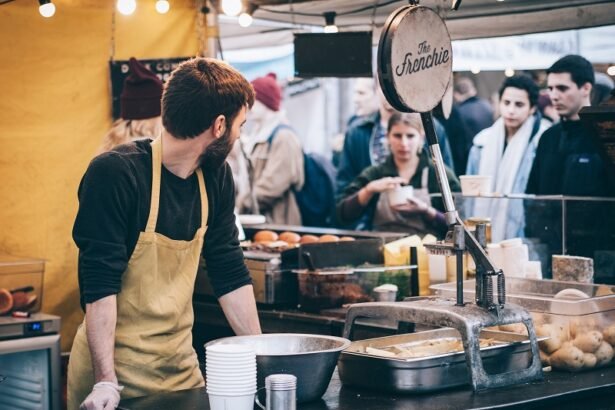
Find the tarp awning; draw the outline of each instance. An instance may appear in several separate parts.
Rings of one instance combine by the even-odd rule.
[[[615,24],[615,3],[611,0],[508,0],[503,1],[485,0],[464,0],[458,11],[451,11],[451,0],[422,0],[420,4],[434,9],[446,20],[451,36],[455,40],[483,38],[601,26]],[[323,12],[333,11],[337,12],[336,25],[342,30],[354,30],[373,29],[375,42],[388,15],[398,7],[408,4],[408,1],[362,0],[321,0],[298,3],[288,3],[259,7],[254,13],[255,22],[251,27],[245,28],[239,26],[236,18],[220,17],[220,35],[223,49],[228,50],[243,48],[260,47],[293,43],[293,32],[308,30],[320,30],[324,24]],[[384,4],[374,10],[373,4]]]

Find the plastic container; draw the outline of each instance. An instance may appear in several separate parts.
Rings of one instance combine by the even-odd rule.
[[[345,304],[375,301],[374,288],[384,284],[395,284],[399,290],[396,296],[397,301],[409,296],[417,296],[410,294],[411,268],[383,267],[373,267],[361,272],[361,268],[350,268],[346,270],[330,271],[325,270],[319,271],[297,270],[299,293],[299,308],[306,311],[318,311],[325,309],[341,307]]]
[[[462,194],[465,196],[473,196],[490,194],[492,190],[491,188],[492,184],[492,176],[474,175],[462,175],[460,177],[459,176]]]
[[[5,254],[0,254],[0,289],[6,289],[13,295],[14,303],[12,310],[35,312],[39,312],[42,303],[43,291],[43,279],[45,260],[39,259],[17,257]]]
[[[549,336],[549,339],[539,344],[543,363],[558,370],[577,371],[613,364],[615,341],[615,286],[599,285],[571,282],[514,278],[506,278],[506,299],[508,303],[513,303],[523,307],[531,313],[538,336]],[[446,298],[456,298],[456,286],[454,282],[430,286],[435,293]],[[475,289],[475,280],[464,281],[464,301],[469,302],[474,301]],[[524,327],[507,326],[499,329],[507,331],[524,332]]]

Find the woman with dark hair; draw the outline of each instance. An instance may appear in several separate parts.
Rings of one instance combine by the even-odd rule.
[[[359,176],[345,188],[336,208],[338,220],[345,224],[354,222],[362,218],[366,218],[366,227],[375,230],[404,232],[410,234],[423,234],[430,233],[442,235],[446,230],[446,223],[442,212],[444,208],[440,198],[431,200],[430,194],[439,192],[435,171],[423,147],[425,135],[421,120],[418,114],[406,114],[394,113],[389,120],[387,130],[387,139],[391,153],[382,165],[371,166],[363,170]],[[413,185],[413,196],[401,204],[390,204],[387,192],[402,185]],[[452,190],[459,191],[460,185],[453,171],[447,168],[447,174]]]
[[[480,132],[473,140],[473,146],[470,151],[466,173],[470,175],[492,176],[490,192],[501,194],[524,193],[532,166],[539,140],[542,134],[551,124],[542,118],[537,108],[539,89],[530,77],[523,75],[507,78],[499,90],[499,107],[501,116],[492,126]],[[520,199],[517,206],[507,200],[476,199],[467,209],[474,216],[492,217],[492,238],[497,241],[522,235],[523,229],[523,209]]]

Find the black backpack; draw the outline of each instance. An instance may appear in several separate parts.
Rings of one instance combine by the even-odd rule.
[[[335,207],[335,189],[336,171],[331,161],[319,154],[303,152],[304,164],[304,184],[300,191],[294,190],[295,195],[302,219],[302,225],[307,226],[324,227],[332,225]],[[285,128],[292,129],[289,125],[279,124],[272,132],[267,140],[270,149],[273,140],[278,131]]]

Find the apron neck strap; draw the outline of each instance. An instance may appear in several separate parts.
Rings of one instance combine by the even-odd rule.
[[[152,180],[151,191],[150,210],[145,232],[155,232],[156,224],[159,211],[161,176],[162,164],[162,138],[158,137],[151,143],[152,151]],[[207,227],[208,211],[208,200],[203,173],[200,167],[196,171],[198,180],[201,203],[201,227]]]
[[[145,232],[154,232],[156,225],[159,208],[160,189],[161,179],[162,157],[162,139],[160,136],[151,143],[152,153],[152,180],[151,191],[150,210]]]
[[[427,166],[423,169],[421,177],[421,188],[423,188],[427,189],[428,187],[428,178],[429,166]]]
[[[201,204],[201,228],[207,227],[208,211],[208,198],[205,185],[204,176],[200,167],[196,169],[198,181],[200,194]]]

